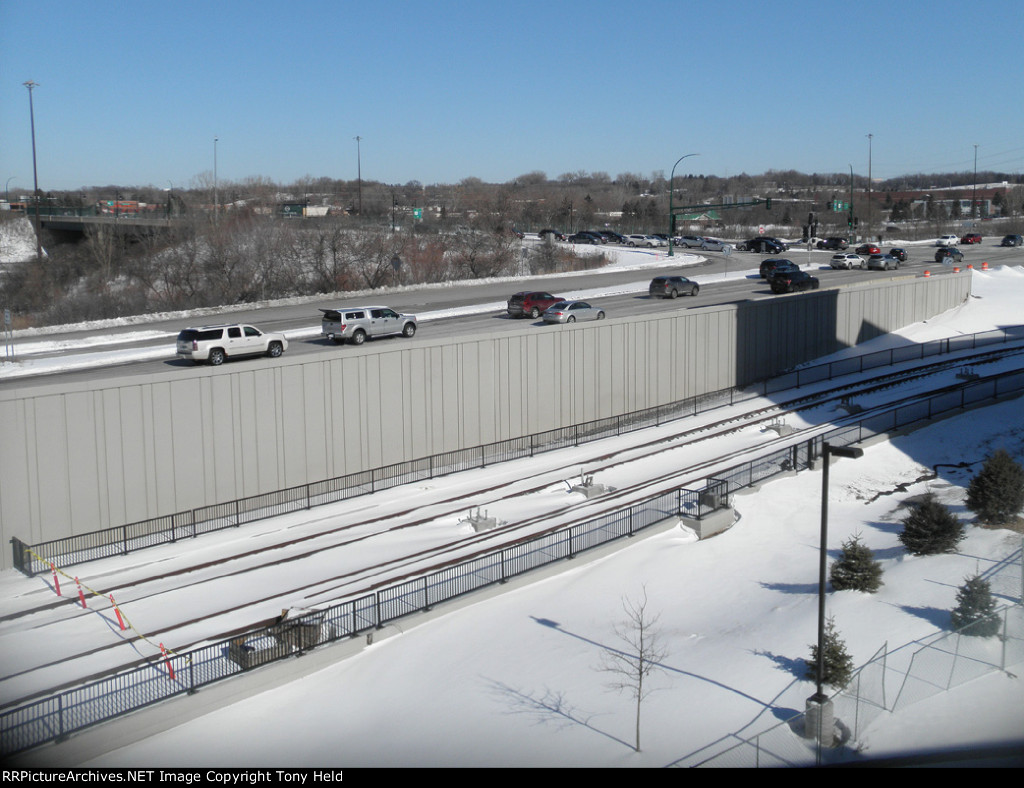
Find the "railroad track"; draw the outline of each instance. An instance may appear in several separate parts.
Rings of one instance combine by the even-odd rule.
[[[88,579],[98,596],[114,595],[141,625],[152,618],[161,622],[145,629],[149,642],[170,642],[177,651],[269,624],[280,607],[322,605],[437,569],[578,522],[589,520],[665,491],[692,484],[760,453],[803,442],[844,422],[870,413],[834,418],[835,405],[851,398],[883,400],[875,409],[891,408],[954,386],[954,370],[964,367],[1020,367],[1024,349],[1003,346],[999,349],[897,371],[889,370],[868,380],[821,384],[764,406],[762,398],[718,411],[684,419],[657,428],[657,438],[646,438],[651,430],[636,433],[629,449],[608,451],[606,441],[578,446],[572,466],[585,466],[590,475],[608,475],[628,471],[630,465],[677,452],[690,458],[669,471],[624,485],[600,498],[570,506],[550,507],[482,533],[451,535],[452,527],[438,527],[439,522],[455,520],[471,508],[500,506],[504,501],[543,494],[564,483],[565,471],[554,456],[549,464],[540,457],[506,464],[519,473],[471,491],[441,493],[422,506],[401,497],[390,511],[359,498],[344,503],[347,514],[327,513],[301,524],[255,533],[267,520],[234,533],[229,554],[206,559],[197,558],[208,537],[201,537],[175,569],[160,548],[153,549],[158,558],[138,563],[139,553],[89,566],[100,569]],[[109,643],[94,645],[95,639],[74,637],[82,629],[113,624],[113,611],[84,609],[40,583],[29,604],[0,618],[0,642],[5,654],[17,654],[18,640],[44,638],[57,644],[46,661],[8,660],[0,678],[0,702],[3,706],[145,662],[155,657],[141,637],[112,632]],[[816,408],[822,415],[784,437],[767,438],[762,426],[785,416],[806,416]],[[715,448],[715,440],[747,431],[750,443],[724,453]],[[198,593],[212,602],[199,608],[174,603],[175,594],[193,597]],[[365,557],[377,543],[394,542],[394,553],[377,560]],[[441,536],[430,544],[415,537],[417,530],[436,529]],[[224,589],[241,585],[255,589],[235,598]],[[306,577],[296,583],[295,564],[303,565]],[[501,467],[466,473],[502,475]],[[167,611],[181,608],[194,614],[168,616]],[[431,480],[431,486],[444,486],[444,478]]]

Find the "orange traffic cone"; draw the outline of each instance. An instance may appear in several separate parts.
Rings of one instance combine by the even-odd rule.
[[[931,276],[930,272],[929,270],[925,270],[923,276],[927,278]]]

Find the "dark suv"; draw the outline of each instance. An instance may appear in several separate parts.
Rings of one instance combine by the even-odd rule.
[[[849,244],[847,239],[839,237],[830,237],[823,240],[819,240],[816,245],[818,249],[842,251],[848,248]]]
[[[934,258],[936,263],[956,262],[958,263],[963,261],[963,254],[957,247],[942,247],[937,249]]]
[[[1009,235],[1005,235],[1002,240],[1000,245],[1004,247],[1014,247],[1024,245],[1024,238],[1020,235],[1011,234]]]
[[[695,297],[699,292],[699,284],[682,276],[663,276],[654,278],[649,285],[649,296],[654,297],[665,297],[673,299],[682,294],[687,294]]]
[[[777,254],[787,250],[786,244],[774,238],[763,237],[748,240],[743,245],[747,251],[758,253],[766,253]]]
[[[805,272],[797,270],[798,271],[780,273],[771,279],[771,286],[772,292],[777,294],[808,290],[815,290],[819,288],[819,280]]]
[[[507,302],[507,312],[509,316],[517,318],[527,316],[534,319],[538,319],[546,309],[558,302],[565,299],[542,291],[525,291],[514,294]]]
[[[794,263],[790,260],[781,258],[771,258],[763,261],[760,266],[760,276],[770,281],[777,273],[793,271],[799,270],[799,266]]]

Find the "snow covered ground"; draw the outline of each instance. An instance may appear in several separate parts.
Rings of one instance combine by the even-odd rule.
[[[19,757],[16,762],[56,766],[472,766],[649,767],[699,763],[728,744],[754,736],[801,712],[815,686],[803,678],[803,663],[816,636],[820,472],[809,470],[736,497],[737,523],[724,534],[700,542],[681,524],[631,542],[613,554],[578,558],[530,581],[477,595],[423,617],[411,616],[361,650],[339,644],[239,678],[129,716]],[[887,643],[893,670],[905,665],[913,652],[945,631],[962,580],[1022,549],[1020,533],[970,527],[956,555],[909,557],[897,539],[907,500],[931,490],[969,524],[973,518],[963,507],[964,488],[989,452],[1000,446],[1024,462],[1024,412],[1019,399],[963,414],[891,441],[867,446],[861,460],[838,460],[830,471],[830,558],[847,538],[858,534],[884,566],[884,585],[875,595],[831,591],[826,605],[856,664],[861,665]],[[873,721],[852,744],[861,759],[1006,744],[1024,751],[1024,685],[1019,664],[1008,674],[995,673]],[[643,704],[641,752],[633,751],[634,709],[629,697],[609,689],[610,675],[600,670],[605,649],[620,646],[614,628],[624,620],[623,599],[635,600],[645,592],[667,653],[652,681],[656,690]],[[1006,267],[973,274],[973,297],[962,307],[858,348],[866,350],[1023,323],[1024,269]],[[935,463],[977,462],[971,469],[945,469],[937,479],[921,481]],[[107,629],[82,638],[114,638]],[[45,634],[36,633],[41,654],[47,647]],[[377,496],[402,496],[402,487]],[[4,588],[24,582],[8,576]],[[206,702],[229,691],[223,703]]]

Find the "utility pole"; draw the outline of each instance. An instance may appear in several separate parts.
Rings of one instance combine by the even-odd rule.
[[[29,90],[30,104],[30,114],[32,145],[35,212],[35,228],[37,252],[37,262],[41,262],[41,236],[40,215],[39,192],[37,172],[36,141],[35,143],[33,89],[39,85],[33,81],[29,80],[22,84]]]

